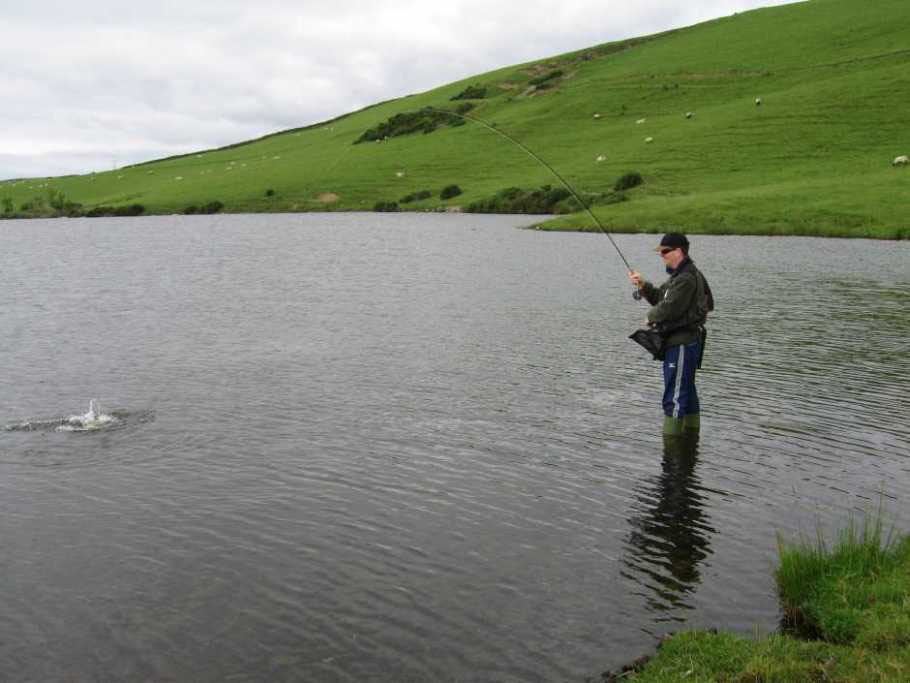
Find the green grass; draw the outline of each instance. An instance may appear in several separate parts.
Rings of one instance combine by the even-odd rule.
[[[833,681],[910,681],[910,536],[897,541],[883,537],[880,515],[869,517],[861,529],[851,522],[832,546],[820,535],[814,542],[779,543],[780,563],[775,575],[782,607],[799,634],[778,634],[752,641],[726,633],[686,632],[669,638],[640,672],[627,675],[624,679],[641,683],[684,681],[774,682]]]
[[[95,174],[1,182],[0,199],[10,198],[15,208],[52,188],[85,206],[143,204],[149,213],[170,213],[220,200],[232,212],[336,210],[366,210],[428,188],[434,195],[402,207],[419,211],[470,205],[511,186],[532,190],[556,182],[549,172],[509,142],[475,123],[354,145],[363,133],[404,112],[457,106],[450,99],[473,86],[487,89],[470,114],[493,123],[537,152],[584,194],[607,195],[620,175],[634,171],[643,175],[644,184],[627,192],[628,202],[594,206],[599,219],[613,231],[659,231],[672,227],[700,233],[791,234],[910,238],[910,224],[903,200],[910,188],[910,168],[891,168],[891,159],[910,152],[906,123],[906,93],[910,91],[910,4],[903,0],[815,0],[748,12],[667,33],[621,41],[479,75],[423,93],[382,103],[325,123],[231,146]],[[545,223],[547,229],[593,229],[590,217],[580,214]],[[464,193],[441,201],[439,190],[456,183]],[[532,81],[559,71],[563,73],[535,86]]]

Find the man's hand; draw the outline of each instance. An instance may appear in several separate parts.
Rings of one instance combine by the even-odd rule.
[[[640,273],[633,270],[628,271],[628,276],[630,280],[637,288],[641,289],[643,285],[643,279]]]

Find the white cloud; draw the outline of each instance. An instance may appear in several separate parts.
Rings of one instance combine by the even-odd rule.
[[[89,0],[79,3],[53,1],[37,3],[4,3],[4,39],[0,44],[0,79],[6,90],[0,114],[0,178],[84,172],[236,142],[283,129],[316,122],[383,100],[425,90],[478,73],[627,37],[633,37],[786,0],[692,0],[687,3],[652,0],[625,1],[583,0],[569,3],[457,0],[437,4],[410,0],[310,2],[284,0],[123,3],[110,0]]]

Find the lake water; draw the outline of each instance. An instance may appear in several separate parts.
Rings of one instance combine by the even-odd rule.
[[[702,434],[696,453],[663,448],[659,366],[626,337],[643,321],[645,306],[632,300],[621,262],[604,236],[519,230],[529,217],[333,214],[0,222],[0,539],[0,679],[7,681],[445,681],[472,682],[581,681],[652,650],[661,633],[711,625],[748,635],[775,630],[779,616],[773,581],[776,536],[836,529],[853,514],[884,507],[888,521],[908,530],[910,326],[910,244],[793,238],[693,237],[693,256],[712,284],[718,304],[699,385],[703,405]],[[652,236],[616,236],[628,259],[652,280],[663,280]],[[91,398],[113,421],[96,429],[58,430],[65,418],[87,412]]]

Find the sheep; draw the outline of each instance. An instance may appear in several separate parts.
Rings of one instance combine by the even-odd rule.
[[[762,102],[762,98],[761,97],[757,97],[755,100],[755,105],[757,106],[761,106]]]
[[[896,167],[897,166],[903,166],[910,165],[910,157],[907,155],[902,155],[895,158],[892,163],[892,166]]]
[[[597,162],[602,162],[606,160],[606,157],[603,155],[599,155],[596,159]]]
[[[594,113],[593,118],[595,119],[599,119],[601,115],[598,113]]]
[[[686,119],[690,119],[694,116],[694,112],[693,112],[689,111],[691,112],[686,112],[685,117]]]
[[[649,143],[653,142],[654,138],[652,137],[648,137],[644,139],[645,143]]]
[[[641,118],[636,121],[636,124],[642,124],[646,122],[646,118]]]

